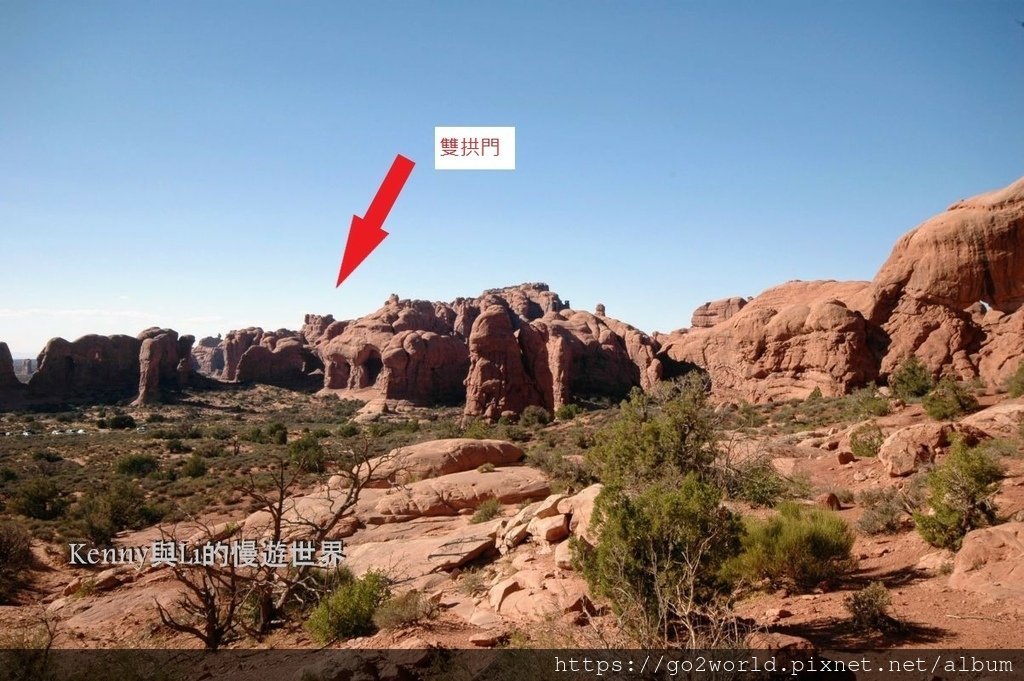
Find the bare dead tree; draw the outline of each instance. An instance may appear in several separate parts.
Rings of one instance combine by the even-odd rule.
[[[317,564],[308,564],[286,567],[265,562],[251,567],[240,568],[231,559],[222,564],[190,564],[173,566],[174,578],[186,588],[177,603],[178,613],[172,613],[157,602],[161,622],[170,629],[195,636],[209,649],[216,650],[240,629],[256,637],[264,635],[292,601],[303,601],[305,594],[317,592]],[[266,512],[269,517],[268,527],[261,533],[264,542],[280,544],[286,540],[302,539],[316,546],[333,537],[340,523],[350,515],[364,488],[392,477],[396,472],[389,455],[374,457],[370,456],[370,440],[364,440],[358,451],[351,449],[335,453],[330,467],[335,478],[334,484],[327,484],[327,473],[323,473],[317,493],[328,513],[315,518],[306,517],[295,504],[295,496],[304,480],[302,469],[282,456],[276,457],[267,475],[260,478],[251,473],[246,483],[235,489],[252,501],[256,512]],[[221,540],[213,528],[200,524],[202,528],[197,545]],[[238,615],[244,610],[250,611],[249,621]],[[175,540],[162,532],[163,540]]]

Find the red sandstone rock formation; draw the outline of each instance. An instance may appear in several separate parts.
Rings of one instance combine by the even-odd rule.
[[[661,362],[656,358],[657,346],[652,339],[634,328],[611,318],[565,309],[547,312],[540,318],[531,320],[521,316],[506,300],[493,295],[484,298],[488,305],[473,325],[469,343],[471,363],[466,383],[466,414],[496,418],[506,411],[518,413],[531,404],[554,410],[580,397],[605,396],[621,398],[635,385],[650,389],[661,377]]]
[[[720,398],[756,401],[804,397],[817,387],[826,395],[840,394],[873,379],[883,380],[907,356],[916,355],[937,375],[947,373],[966,379],[980,377],[991,385],[1000,385],[1024,359],[1024,183],[1023,178],[1007,188],[962,201],[903,236],[872,282],[795,282],[770,289],[736,311],[717,312],[730,307],[723,301],[704,305],[694,313],[693,328],[655,337],[662,345],[662,360],[697,365],[709,372],[714,393]]]
[[[150,328],[140,333],[138,337],[141,343],[139,353],[139,390],[135,405],[143,405],[159,401],[161,388],[178,390],[186,386],[192,373],[191,353],[194,336],[188,335],[179,337],[176,331],[168,329]]]
[[[689,329],[669,335],[663,344],[662,352],[670,361],[699,366],[710,374],[713,393],[717,398],[757,402],[805,397],[817,387],[826,395],[838,395],[876,378],[877,370],[869,346],[869,330],[864,317],[845,302],[858,298],[868,284],[861,282],[819,281],[815,282],[792,282],[770,289],[754,299],[729,319],[710,327]]]
[[[0,390],[15,388],[20,388],[22,384],[17,377],[14,369],[14,365],[11,353],[6,343],[0,342]]]
[[[207,337],[200,339],[192,350],[192,367],[194,371],[205,376],[214,377],[220,377],[224,371],[225,365],[223,342],[219,335],[217,338]]]
[[[749,302],[740,296],[704,303],[693,312],[691,319],[691,326],[695,328],[708,328],[727,320],[736,314]]]
[[[34,397],[45,399],[57,399],[89,393],[116,394],[130,393],[137,389],[139,378],[139,353],[141,341],[134,337],[123,335],[104,336],[96,335],[87,335],[73,342],[58,337],[49,341],[38,359],[39,369],[29,382],[29,392]]]

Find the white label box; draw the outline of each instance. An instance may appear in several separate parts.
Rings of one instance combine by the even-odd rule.
[[[515,126],[439,126],[435,129],[434,148],[434,166],[436,170],[515,170]]]

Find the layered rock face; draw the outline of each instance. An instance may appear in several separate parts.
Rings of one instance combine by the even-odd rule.
[[[38,358],[38,370],[29,382],[29,392],[33,397],[58,399],[66,397],[83,396],[87,394],[118,395],[129,394],[139,387],[139,359],[142,340],[126,335],[101,336],[97,335],[87,335],[73,342],[60,338],[50,340]]]
[[[748,301],[740,296],[704,303],[694,311],[691,318],[691,328],[709,328],[727,320],[732,317],[742,309]]]
[[[496,418],[506,411],[520,413],[526,406],[537,405],[553,410],[580,397],[604,396],[621,399],[634,385],[650,389],[661,377],[661,362],[656,358],[657,344],[647,335],[626,324],[610,318],[567,309],[546,312],[541,318],[532,320],[522,316],[501,297],[486,295],[481,304],[484,309],[473,325],[469,340],[470,368],[466,383],[466,414]]]
[[[916,355],[937,375],[951,374],[964,379],[980,377],[992,386],[1003,383],[1024,358],[1024,178],[1005,189],[962,201],[903,236],[872,282],[792,282],[773,288],[742,305],[740,297],[706,304],[694,312],[693,327],[659,337],[663,363],[681,362],[701,367],[710,374],[714,394],[721,399],[763,401],[805,397],[817,387],[826,395],[838,395],[874,379],[884,382],[891,371],[907,356]]]
[[[981,376],[986,382],[999,384],[1014,371],[1024,355],[1024,341],[1020,332],[1024,325],[1021,308],[1024,298],[1024,177],[1007,188],[959,202],[902,237],[873,281],[864,315],[884,330],[889,343],[881,362],[881,372],[886,375],[905,357],[915,353],[934,373],[951,373],[965,379]]]
[[[869,347],[869,328],[863,316],[848,305],[869,286],[864,282],[817,281],[813,282],[790,282],[764,292],[727,319],[710,327],[694,328],[674,333],[664,339],[661,353],[667,360],[699,366],[710,374],[713,393],[721,399],[760,402],[806,396],[817,387],[826,395],[840,395],[877,377],[877,369]]]

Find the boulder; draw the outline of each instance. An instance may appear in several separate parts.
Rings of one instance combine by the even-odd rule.
[[[1024,397],[1015,400],[1005,401],[972,414],[962,419],[959,425],[963,427],[969,427],[981,432],[986,436],[994,438],[1004,438],[1015,437],[1020,431],[1021,425],[1024,420]]]
[[[955,557],[949,583],[951,587],[975,592],[1018,608],[1024,607],[1024,562],[1020,561],[1024,553],[1024,522],[1010,522],[1001,525],[972,531],[965,536],[960,550]]]
[[[369,465],[374,469],[374,480],[370,486],[383,487],[474,470],[483,465],[506,466],[517,463],[525,457],[522,449],[512,443],[498,440],[480,440],[463,438],[430,441],[394,449],[388,455],[371,460]]]
[[[909,475],[917,471],[920,465],[933,462],[939,452],[950,446],[949,436],[955,431],[950,423],[922,423],[898,429],[886,437],[879,449],[877,458],[884,466],[890,476],[897,477]]]
[[[460,510],[477,508],[484,500],[495,499],[504,504],[514,504],[526,500],[546,497],[549,493],[549,485],[545,475],[535,469],[524,467],[506,467],[487,473],[467,471],[412,483],[403,488],[397,488],[380,498],[374,507],[375,514],[385,519],[402,520],[425,516],[438,516],[457,515]]]
[[[592,545],[596,544],[597,534],[595,528],[590,527],[591,521],[594,511],[594,505],[597,497],[604,488],[602,484],[598,483],[586,488],[574,495],[560,501],[558,505],[559,512],[570,516],[569,531]]]

